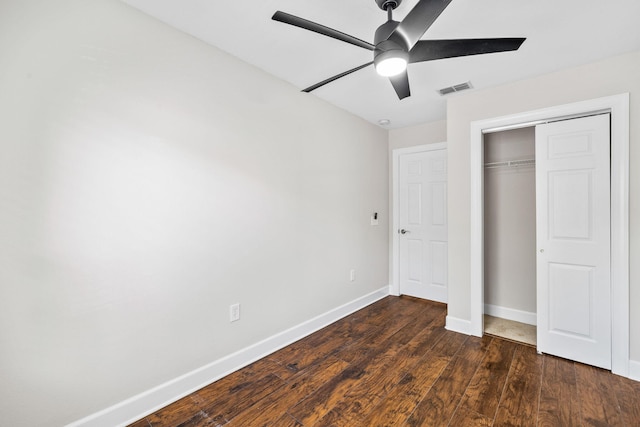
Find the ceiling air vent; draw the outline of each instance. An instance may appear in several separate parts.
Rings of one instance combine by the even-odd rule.
[[[465,90],[470,89],[473,87],[470,82],[467,82],[459,84],[452,86],[443,88],[439,90],[438,91],[441,96],[447,95],[455,92],[459,92]]]

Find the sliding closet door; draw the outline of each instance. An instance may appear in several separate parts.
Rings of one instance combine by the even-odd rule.
[[[536,126],[536,200],[537,222],[537,297],[538,317],[537,342],[539,351],[607,369],[611,368],[611,311],[610,256],[610,117],[606,114]]]

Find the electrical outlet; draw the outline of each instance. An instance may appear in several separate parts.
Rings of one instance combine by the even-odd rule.
[[[355,269],[351,269],[350,272],[350,280],[351,282],[355,281]]]
[[[234,304],[230,306],[230,312],[229,310],[230,318],[230,322],[234,322],[240,320],[240,304]]]

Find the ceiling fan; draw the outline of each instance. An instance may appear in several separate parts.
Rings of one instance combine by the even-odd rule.
[[[491,38],[436,40],[419,40],[449,4],[452,0],[420,0],[402,22],[394,21],[392,15],[393,10],[401,4],[402,0],[375,0],[378,6],[387,13],[388,20],[376,30],[373,44],[328,27],[278,10],[271,19],[305,29],[373,51],[373,61],[364,64],[317,83],[303,90],[305,92],[310,92],[333,81],[373,64],[378,74],[388,77],[400,100],[411,95],[406,64],[440,59],[517,50],[526,39],[522,38]]]

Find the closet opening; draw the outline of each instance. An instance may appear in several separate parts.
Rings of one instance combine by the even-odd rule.
[[[610,321],[609,338],[603,336],[591,343],[595,346],[607,344],[611,348],[608,352],[612,373],[627,377],[630,373],[629,348],[630,331],[629,320],[630,313],[629,266],[629,94],[621,94],[475,121],[470,122],[470,264],[469,273],[470,320],[468,324],[462,319],[447,315],[447,329],[468,333],[479,337],[483,335],[484,293],[484,166],[484,135],[494,132],[553,122],[569,117],[590,116],[596,113],[610,113],[610,155],[596,155],[595,160],[610,158],[610,223],[608,228],[610,232]],[[555,348],[541,348],[551,331],[548,327],[548,304],[536,304],[537,318],[538,351],[580,361],[575,355],[560,355],[559,347],[591,357],[596,351],[577,348],[575,339],[554,342]],[[548,192],[541,193],[541,188],[536,188],[537,211],[548,202]],[[551,254],[544,249],[549,243],[549,239],[545,239],[537,254],[538,269],[542,258],[548,260]],[[548,218],[537,216],[536,221],[539,228],[538,237],[542,236],[541,230],[549,225]],[[541,171],[548,168],[549,164],[537,161],[536,168],[537,179],[548,174]],[[571,313],[568,318],[562,308],[558,313],[565,320],[578,320]],[[543,288],[537,284],[537,291],[548,291],[548,279]],[[544,154],[537,145],[536,156],[540,158]],[[575,199],[573,195],[558,200],[566,201]],[[572,228],[572,222],[565,220],[563,225]],[[583,363],[599,366],[596,360]],[[590,340],[576,340],[587,346]],[[546,297],[538,293],[536,302]],[[542,187],[549,189],[548,182],[543,182]],[[576,208],[571,204],[563,203],[565,207]],[[569,301],[570,309],[576,305]],[[600,326],[601,322],[595,322],[594,326]],[[582,316],[591,312],[583,311]],[[577,253],[572,251],[563,253]]]
[[[484,152],[484,221],[483,225],[484,245],[484,333],[536,346],[536,223],[535,126],[488,133],[483,136]]]

